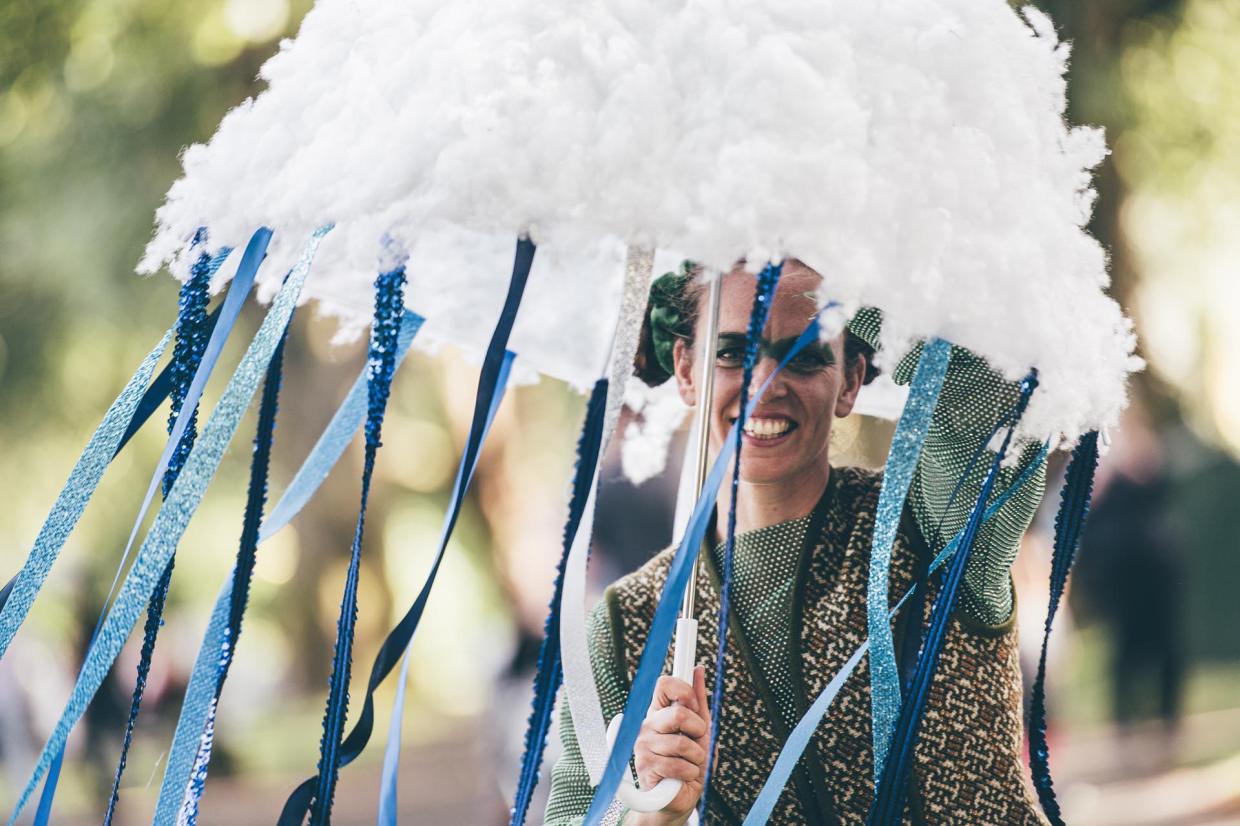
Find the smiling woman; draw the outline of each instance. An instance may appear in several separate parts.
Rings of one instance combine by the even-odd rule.
[[[744,429],[737,503],[728,646],[724,659],[724,696],[706,822],[739,824],[753,803],[793,725],[867,634],[866,595],[871,539],[883,474],[829,463],[830,436],[835,420],[850,415],[862,385],[873,378],[879,314],[866,309],[843,332],[802,351],[773,380]],[[922,726],[904,822],[1037,824],[1044,822],[1024,779],[1019,675],[1010,570],[1020,538],[1045,488],[1041,466],[979,533]],[[964,349],[955,348],[897,532],[891,564],[891,601],[924,576],[930,560],[965,523],[989,461],[970,463],[1017,398],[1018,390]],[[702,275],[688,264],[653,284],[636,372],[647,384],[673,380],[687,405],[699,405],[702,358],[714,362],[714,393],[709,420],[710,450],[717,454],[739,414],[745,342],[755,280],[741,265],[722,276],[718,344],[708,353]],[[864,666],[845,684],[768,821],[781,824],[862,822],[873,798],[869,679]],[[708,746],[710,669],[697,669],[692,684],[662,676],[633,755],[643,787],[671,777],[685,784],[663,811],[639,814],[614,803],[608,818],[630,825],[684,823],[699,801]],[[673,548],[611,586],[590,619],[592,660],[606,717],[621,712],[668,570]],[[821,275],[800,262],[786,261],[760,341],[754,386],[766,381],[816,311]],[[565,752],[553,771],[548,826],[578,824],[593,794],[567,709],[560,723]],[[696,582],[701,640],[716,638],[726,529],[719,519]],[[895,635],[902,673],[912,663],[937,585],[930,584],[926,601],[912,600],[896,621]],[[1005,487],[1040,460],[1038,445],[1028,444],[1016,465],[1002,470],[998,484]],[[895,366],[894,381],[908,384],[919,356],[918,347]],[[720,488],[720,514],[730,506],[731,483]],[[714,646],[701,646],[698,661],[708,666]]]

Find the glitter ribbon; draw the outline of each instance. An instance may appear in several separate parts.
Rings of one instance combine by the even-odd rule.
[[[891,626],[889,619],[889,578],[893,545],[909,489],[947,371],[951,349],[950,342],[936,338],[924,345],[904,409],[897,425],[883,475],[875,517],[869,566],[867,597],[867,630],[871,648],[870,657],[873,763],[873,773],[876,784],[881,776],[891,738],[900,709],[900,687]]]
[[[1021,383],[1019,401],[1010,421],[1007,433],[983,482],[980,493],[967,522],[958,550],[954,555],[934,604],[931,617],[909,691],[903,702],[892,739],[892,750],[875,790],[875,798],[867,819],[868,826],[885,826],[902,822],[907,779],[919,731],[919,725],[928,697],[929,689],[945,639],[956,600],[981,522],[1003,459],[1014,435],[1016,425],[1022,415],[1037,384],[1036,371],[1032,371]]]
[[[296,302],[318,243],[331,227],[324,227],[314,233],[234,374],[152,526],[89,652],[69,700],[8,822],[14,823],[31,795],[100,686],[113,661],[119,653],[194,512],[215,473],[224,452],[254,394]],[[189,395],[205,379],[200,370]],[[214,335],[202,365],[206,365],[216,339]],[[191,408],[195,398],[185,404]],[[226,308],[221,325],[228,314]]]
[[[1098,432],[1094,430],[1082,437],[1074,451],[1067,470],[1059,508],[1055,522],[1056,527],[1051,566],[1049,601],[1037,673],[1032,686],[1028,726],[1031,774],[1043,811],[1053,826],[1063,826],[1064,821],[1054,791],[1049,765],[1049,751],[1046,728],[1045,685],[1048,646],[1054,620],[1074,559],[1091,503],[1094,475],[1098,460]]]
[[[119,451],[122,435],[132,419],[156,365],[172,338],[173,331],[169,330],[148,354],[108,410],[75,465],[46,519],[22,568],[9,584],[10,591],[0,614],[0,657],[2,657],[25,618],[68,537],[76,525],[112,458]]]

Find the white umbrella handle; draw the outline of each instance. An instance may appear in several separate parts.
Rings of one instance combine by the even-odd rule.
[[[663,779],[651,789],[644,790],[639,788],[633,779],[630,772],[626,770],[622,775],[617,792],[618,799],[631,810],[644,813],[659,811],[667,807],[680,791],[683,784],[680,780],[668,778]],[[692,684],[698,624],[695,619],[680,617],[677,622],[673,667],[673,676]],[[624,714],[617,714],[607,728],[608,748],[613,747]],[[696,812],[688,822],[696,824]]]

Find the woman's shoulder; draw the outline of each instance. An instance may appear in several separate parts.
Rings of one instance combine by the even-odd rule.
[[[608,601],[621,601],[627,604],[637,597],[654,593],[657,600],[657,595],[662,589],[678,546],[672,545],[657,553],[640,567],[613,582],[607,589],[606,596]]]

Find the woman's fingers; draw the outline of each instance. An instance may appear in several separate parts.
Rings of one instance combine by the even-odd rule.
[[[681,759],[651,755],[638,769],[643,786],[649,788],[665,778],[669,778],[690,783],[702,779],[702,766]]]
[[[695,740],[707,734],[709,730],[708,722],[696,712],[683,705],[676,705],[662,708],[649,715],[644,723],[643,728],[648,727],[654,732],[673,735],[682,734]]]
[[[696,765],[701,765],[705,759],[705,751],[697,741],[678,734],[661,734],[652,732],[646,738],[644,744],[650,753],[658,756],[685,760]]]
[[[693,686],[678,678],[664,674],[658,679],[652,699],[651,710],[657,710],[675,704],[685,705],[696,711],[701,707]]]

